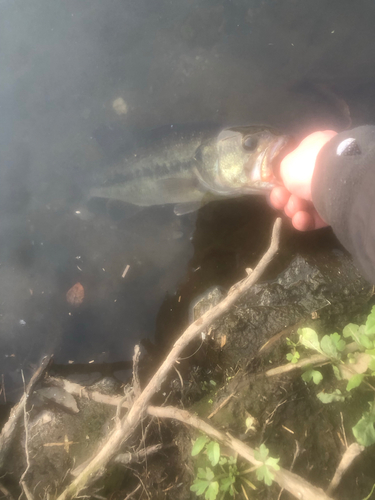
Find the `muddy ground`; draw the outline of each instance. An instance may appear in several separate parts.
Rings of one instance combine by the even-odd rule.
[[[309,326],[321,334],[339,331],[349,322],[363,323],[374,302],[372,289],[363,279],[344,253],[335,253],[317,263],[298,255],[286,270],[274,280],[256,285],[226,314],[205,332],[205,338],[190,347],[153,400],[154,405],[172,405],[197,415],[218,429],[231,434],[255,449],[265,442],[272,457],[279,457],[281,466],[294,472],[325,491],[347,446],[355,441],[351,428],[360,418],[372,396],[371,390],[361,389],[343,402],[324,404],[315,397],[318,391],[330,391],[336,381],[329,366],[321,368],[324,378],[319,388],[302,380],[298,370],[288,375],[269,377],[262,375],[271,368],[286,364],[286,353],[290,351],[285,341],[286,337],[296,340],[298,327]],[[28,418],[26,439],[22,418],[6,458],[0,453],[1,476],[0,483],[3,498],[16,498],[20,493],[19,481],[27,466],[25,447],[27,442],[30,466],[24,478],[35,499],[56,498],[72,480],[82,464],[102,447],[117,419],[115,406],[90,400],[85,397],[85,388],[103,397],[125,395],[123,401],[131,401],[131,378],[126,386],[118,380],[110,365],[87,367],[86,373],[67,373],[67,369],[53,364],[32,392],[27,402]],[[192,499],[197,497],[190,489],[198,467],[208,467],[207,455],[201,453],[195,458],[191,457],[192,443],[199,433],[188,426],[175,421],[146,418],[140,425],[137,432],[120,452],[123,461],[132,454],[131,463],[111,463],[78,497],[120,499]],[[342,500],[361,500],[368,495],[375,481],[374,472],[375,453],[370,446],[357,459],[344,476],[333,497]],[[248,476],[257,489],[239,489],[236,498],[273,499],[294,497],[284,491],[279,497],[280,487],[275,483],[268,487],[252,474]],[[140,364],[141,386],[145,386],[151,372],[157,368],[159,361],[144,349]],[[224,289],[210,289],[195,306],[196,317],[219,301]],[[64,379],[81,390],[62,389],[56,381]],[[156,445],[162,446],[145,457],[142,453],[144,449]],[[233,455],[232,451],[222,448],[221,455]],[[238,458],[238,469],[248,467]],[[247,430],[246,421],[250,417],[252,424]]]

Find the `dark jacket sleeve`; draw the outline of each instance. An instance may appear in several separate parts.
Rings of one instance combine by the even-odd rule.
[[[359,127],[339,134],[334,137],[323,147],[318,156],[312,181],[312,196],[313,202],[319,214],[327,223],[331,225],[336,235],[345,248],[352,254],[354,259],[366,278],[375,285],[375,126],[368,126]]]

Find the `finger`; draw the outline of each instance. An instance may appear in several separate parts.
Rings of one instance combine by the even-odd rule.
[[[285,205],[287,204],[290,197],[290,192],[284,187],[278,186],[273,189],[270,194],[270,202],[274,208],[280,210],[284,209]]]
[[[311,203],[310,203],[303,199],[295,195],[291,195],[286,205],[284,210],[287,216],[292,217],[298,212],[301,211],[307,211],[305,212],[311,211],[311,207],[312,207]]]
[[[296,212],[292,219],[292,223],[295,228],[300,231],[307,231],[329,226],[319,215],[316,210],[312,211],[300,211]]]
[[[298,211],[292,218],[292,223],[295,228],[296,229],[300,231],[307,231],[315,229],[315,224],[313,216],[308,212],[304,211]]]

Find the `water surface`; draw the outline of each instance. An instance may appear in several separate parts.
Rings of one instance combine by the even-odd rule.
[[[8,395],[21,384],[20,369],[31,371],[44,354],[53,352],[58,363],[79,363],[130,360],[133,344],[146,337],[164,344],[186,326],[189,301],[213,284],[228,286],[243,276],[243,268],[253,266],[266,247],[275,214],[263,199],[237,200],[208,206],[197,215],[176,218],[170,206],[146,210],[129,219],[100,208],[91,212],[91,217],[81,217],[87,208],[84,193],[97,174],[118,158],[146,132],[163,125],[211,122],[222,126],[266,123],[301,138],[313,130],[328,128],[341,130],[348,125],[339,101],[318,90],[323,83],[347,101],[354,125],[374,122],[375,96],[373,55],[375,47],[375,7],[370,0],[358,3],[344,0],[269,1],[219,0],[164,0],[110,1],[89,0],[54,2],[35,0],[31,2],[3,1],[0,5],[0,358]],[[337,245],[329,230],[306,236],[286,231],[284,252],[291,255],[301,248],[311,252],[327,251]],[[66,292],[78,281],[85,287],[85,301],[76,309],[66,302]],[[118,115],[112,104],[120,97],[125,106]],[[122,278],[125,266],[130,265],[128,273]]]

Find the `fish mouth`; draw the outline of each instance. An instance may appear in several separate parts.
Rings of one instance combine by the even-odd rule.
[[[289,136],[282,136],[275,140],[273,144],[267,147],[262,156],[260,163],[260,181],[273,184],[278,184],[279,182],[278,176],[276,174],[277,169],[276,166],[279,166],[282,158],[285,156],[284,152],[291,139]]]

